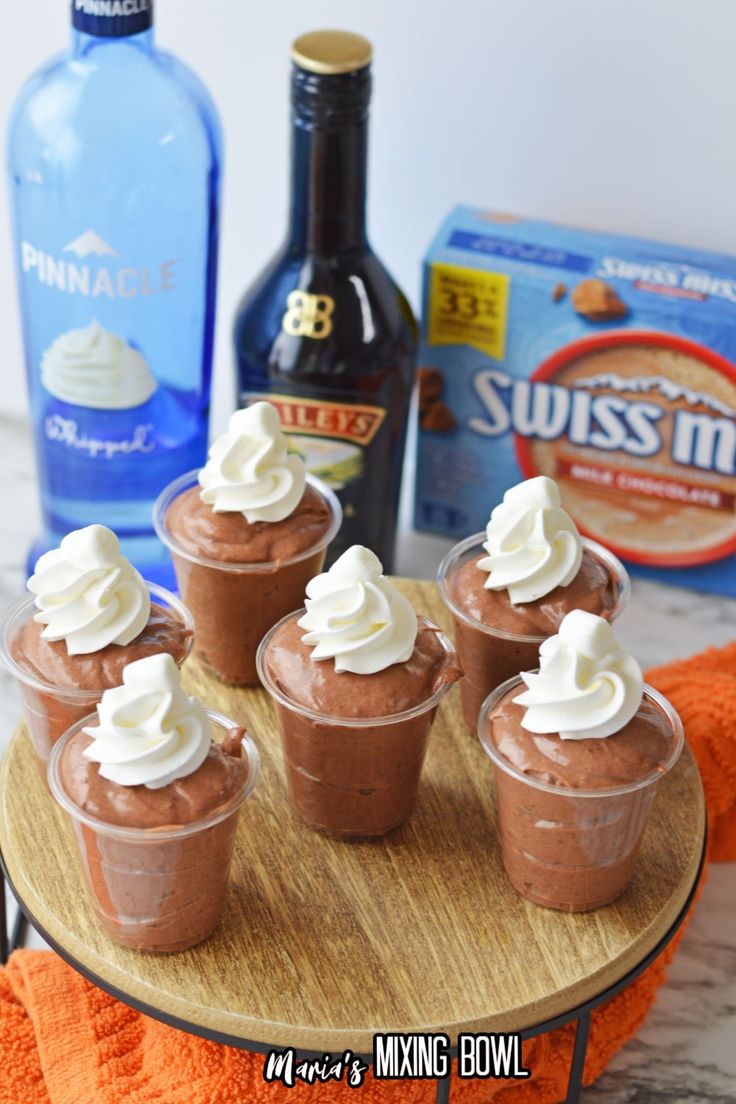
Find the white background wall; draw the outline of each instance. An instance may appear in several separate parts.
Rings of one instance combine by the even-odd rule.
[[[227,411],[231,393],[230,322],[237,296],[280,240],[286,216],[288,45],[296,34],[325,25],[362,31],[374,41],[376,53],[369,201],[372,240],[416,305],[421,257],[442,215],[457,201],[736,252],[736,103],[732,78],[736,36],[735,0],[456,0],[312,0],[308,6],[296,0],[156,0],[158,40],[190,63],[210,87],[223,115],[227,147],[216,382],[218,425]],[[6,117],[18,86],[39,63],[67,42],[68,0],[2,0],[0,38],[0,117]],[[0,214],[0,333],[2,337],[3,406],[15,412],[25,409],[25,399],[7,213]]]

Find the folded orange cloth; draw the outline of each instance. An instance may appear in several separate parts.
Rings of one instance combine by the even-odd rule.
[[[427,1081],[376,1082],[369,1076],[359,1092],[340,1084],[287,1088],[261,1081],[262,1057],[206,1041],[165,1026],[138,1013],[97,989],[49,951],[18,951],[0,974],[0,1104],[317,1104],[322,1101],[349,1104],[434,1104],[435,1085]],[[649,671],[648,680],[670,698],[679,711],[703,777],[711,827],[711,858],[736,859],[736,644]],[[558,1104],[565,1096],[575,1027],[568,1026],[526,1042],[524,1060],[534,1074],[527,1082],[453,1081],[452,1104]],[[674,950],[676,940],[634,984],[593,1013],[585,1077],[586,1084],[594,1080],[646,1017]]]

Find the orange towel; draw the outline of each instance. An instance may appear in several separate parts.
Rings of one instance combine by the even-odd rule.
[[[49,951],[18,951],[0,974],[0,1104],[315,1104],[322,1101],[349,1104],[433,1104],[435,1084],[421,1081],[375,1082],[369,1076],[359,1092],[340,1084],[289,1089],[261,1082],[262,1057],[206,1041],[164,1026],[130,1009],[90,984]],[[736,860],[736,644],[648,672],[649,681],[672,699],[680,713],[704,779],[711,829],[711,858]],[[523,1082],[453,1081],[452,1104],[556,1104],[565,1097],[574,1030],[570,1025],[525,1043],[525,1064],[534,1071],[531,1079]],[[593,1014],[585,1080],[591,1083],[646,1017],[677,941],[632,985]]]

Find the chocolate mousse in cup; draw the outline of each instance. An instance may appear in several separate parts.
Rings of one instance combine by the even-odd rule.
[[[497,801],[503,863],[511,883],[522,896],[545,907],[574,912],[586,911],[610,904],[625,891],[632,877],[639,845],[660,779],[676,764],[685,741],[679,716],[666,698],[645,684],[637,661],[620,647],[607,620],[577,609],[564,617],[557,634],[544,641],[539,650],[539,670],[512,677],[494,691],[483,705],[478,726],[480,741],[495,766]]]
[[[275,702],[280,723],[289,801],[310,826],[344,838],[380,836],[406,821],[413,810],[430,730],[440,701],[461,674],[451,642],[438,628],[419,615],[383,574],[381,563],[372,552],[358,545],[348,548],[327,573],[314,577],[307,587],[306,606],[282,619],[265,637],[258,651],[259,678]]]
[[[537,665],[540,643],[556,631],[565,614],[574,609],[583,609],[613,621],[625,607],[630,595],[630,581],[625,569],[616,556],[597,543],[581,537],[570,515],[562,508],[557,483],[542,475],[510,488],[492,512],[486,532],[474,534],[453,547],[439,566],[438,579],[441,595],[452,616],[455,642],[464,675],[460,688],[464,718],[469,731],[475,733],[481,705],[489,693],[508,678]]]
[[[306,582],[322,569],[327,547],[339,529],[343,514],[338,499],[327,486],[307,474],[301,457],[289,454],[276,407],[268,402],[258,402],[231,415],[228,431],[212,445],[206,467],[178,478],[164,490],[154,506],[154,528],[172,555],[180,594],[193,613],[197,632],[194,652],[219,679],[231,685],[257,684],[255,656],[260,640],[277,621],[302,603]]]
[[[102,525],[92,525],[66,535],[58,548],[41,555],[27,584],[31,594],[20,599],[7,610],[0,624],[0,657],[16,679],[32,744],[44,781],[50,749],[67,729],[95,708],[105,690],[120,683],[125,665],[154,653],[168,652],[180,666],[192,648],[194,624],[188,609],[170,592],[144,579],[122,554],[116,534]]]
[[[239,725],[186,695],[181,686],[180,674],[171,656],[160,654],[137,661],[124,668],[122,686],[105,691],[95,713],[75,724],[53,748],[49,763],[49,785],[53,795],[72,819],[93,910],[110,938],[131,949],[152,952],[180,952],[205,940],[217,926],[224,908],[239,811],[259,780],[259,757],[256,747]]]

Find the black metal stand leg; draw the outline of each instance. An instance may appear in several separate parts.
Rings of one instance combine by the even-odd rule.
[[[582,1087],[585,1061],[590,1027],[590,1012],[584,1012],[578,1018],[566,1100],[566,1104],[579,1104]]]
[[[0,869],[0,965],[4,965],[7,962],[9,950],[8,943],[7,918],[7,908],[5,895],[6,887],[5,877]]]
[[[451,1072],[449,1072],[446,1076],[438,1080],[437,1085],[436,1104],[449,1104],[450,1096]]]
[[[18,905],[15,919],[10,940],[10,952],[14,951],[24,945],[28,927],[28,920],[20,906]]]

